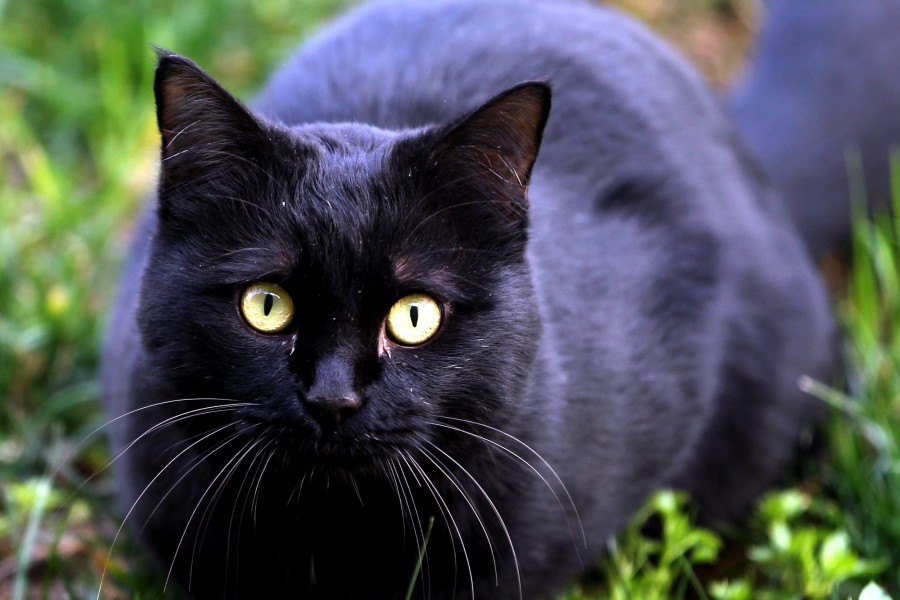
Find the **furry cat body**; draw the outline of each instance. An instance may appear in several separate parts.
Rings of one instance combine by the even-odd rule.
[[[104,357],[104,396],[111,417],[138,410],[111,427],[128,517],[182,588],[195,597],[403,598],[426,546],[414,598],[542,598],[593,562],[608,540],[652,490],[666,485],[692,491],[710,522],[739,515],[782,471],[820,407],[797,387],[801,375],[827,380],[835,367],[834,329],[825,294],[777,200],[745,158],[731,127],[699,77],[652,35],[616,11],[575,3],[461,1],[377,3],[357,9],[314,38],[273,76],[250,114],[189,61],[163,54],[155,86],[164,147],[159,198],[142,222],[111,321]],[[421,290],[441,299],[445,318],[436,338],[417,348],[392,345],[382,333],[385,313],[400,295]],[[266,336],[250,330],[237,309],[241,287],[259,279],[279,282],[293,295],[298,312],[286,333]],[[323,419],[319,398],[354,404]],[[549,79],[553,98],[543,85],[517,83]]]

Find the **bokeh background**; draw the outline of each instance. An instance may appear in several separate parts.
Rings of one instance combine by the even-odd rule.
[[[96,377],[99,341],[136,209],[154,184],[159,141],[152,108],[153,43],[192,57],[240,97],[249,100],[269,71],[302,39],[351,2],[337,0],[0,0],[0,598],[97,598],[115,598],[165,598],[164,581],[146,564],[127,529],[117,536],[120,520],[113,484],[104,469],[110,457],[105,446]],[[835,301],[848,333],[848,356],[854,372],[853,398],[821,387],[815,391],[834,408],[823,434],[824,456],[810,458],[743,523],[726,532],[709,532],[692,524],[690,505],[677,494],[663,493],[653,498],[597,565],[597,576],[575,584],[564,598],[856,598],[871,580],[865,594],[900,593],[900,451],[897,446],[900,417],[900,296],[897,224],[881,217],[874,225],[860,222],[853,262],[847,274],[835,286]],[[750,50],[762,9],[752,0],[616,0],[617,4],[677,44],[719,89],[727,90]],[[649,519],[654,535],[642,534]]]

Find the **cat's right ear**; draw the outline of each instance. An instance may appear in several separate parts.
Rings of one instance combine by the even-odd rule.
[[[251,155],[265,138],[260,124],[246,107],[192,61],[182,56],[157,48],[158,62],[155,74],[154,88],[157,110],[157,119],[162,142],[161,184],[179,187],[191,183],[202,183],[218,177],[226,176],[234,167],[234,161],[254,160]]]
[[[538,154],[544,129],[549,115],[551,99],[550,86],[543,82],[526,82],[505,91],[440,132],[439,140],[431,150],[427,167],[434,178],[437,189],[471,188],[484,205],[492,207],[503,225],[522,231],[526,229],[528,212],[527,189],[532,169]],[[453,195],[464,204],[469,204],[467,194],[457,189]]]

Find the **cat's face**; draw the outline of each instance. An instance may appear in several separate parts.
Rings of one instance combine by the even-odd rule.
[[[156,93],[163,145],[158,228],[142,290],[140,328],[154,374],[177,397],[215,397],[248,405],[227,415],[251,435],[272,436],[290,446],[298,461],[311,460],[356,468],[444,434],[438,423],[450,417],[501,427],[516,414],[540,333],[525,254],[527,231],[526,186],[550,103],[546,87],[536,84],[514,88],[457,122],[428,130],[396,133],[357,125],[317,125],[290,130],[261,122],[187,59],[164,55],[157,72]]]

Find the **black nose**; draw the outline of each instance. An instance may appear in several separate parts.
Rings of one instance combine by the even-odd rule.
[[[317,420],[323,428],[332,429],[336,427],[344,420],[357,411],[362,404],[356,394],[342,396],[308,396],[305,401],[306,408],[310,415]]]
[[[352,365],[349,360],[342,357],[332,355],[319,360],[316,366],[314,381],[304,399],[304,404],[308,413],[324,428],[333,429],[357,411],[362,404],[361,398],[355,388]]]

